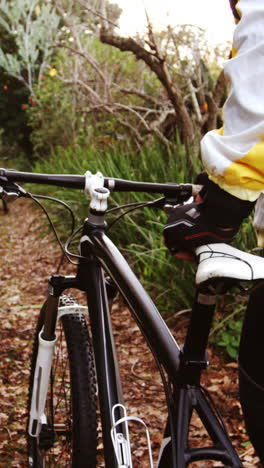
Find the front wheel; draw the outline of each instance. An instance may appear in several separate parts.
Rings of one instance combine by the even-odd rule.
[[[28,436],[28,457],[29,467],[53,467],[96,468],[97,427],[96,420],[96,382],[93,358],[93,352],[84,315],[78,312],[78,306],[73,299],[63,295],[63,305],[75,306],[75,311],[62,316],[58,323],[56,331],[57,339],[54,352],[45,410],[46,421],[42,426],[38,437]],[[36,330],[32,356],[29,392],[29,410],[31,405],[34,377],[39,346],[38,336],[43,326],[47,304],[46,302],[41,310]]]

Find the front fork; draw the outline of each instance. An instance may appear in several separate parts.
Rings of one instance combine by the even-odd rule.
[[[38,336],[38,354],[35,369],[31,401],[29,425],[28,431],[30,436],[34,437],[38,437],[41,430],[41,427],[47,423],[45,412],[46,400],[50,375],[53,354],[56,341],[56,338],[51,341],[44,340],[42,337],[42,329]]]
[[[65,314],[72,314],[87,313],[87,307],[82,307],[77,304],[63,305],[59,305],[59,299],[64,289],[74,286],[76,282],[75,278],[67,278],[57,275],[53,275],[49,281],[49,294],[47,300],[43,306],[44,320],[43,326],[38,335],[38,349],[34,374],[30,408],[28,432],[31,437],[38,437],[43,426],[47,424],[47,418],[45,412],[47,395],[50,378],[52,362],[56,340],[56,325],[58,320]]]

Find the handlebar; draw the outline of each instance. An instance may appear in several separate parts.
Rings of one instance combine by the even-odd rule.
[[[84,189],[85,185],[85,176],[73,175],[52,174],[32,173],[28,172],[24,172],[13,170],[0,169],[0,177],[5,177],[10,182],[20,182],[37,184],[41,184],[65,187],[65,188],[69,188]]]
[[[175,197],[181,200],[186,200],[192,196],[197,195],[201,189],[200,185],[187,184],[163,183],[140,182],[114,178],[104,177],[104,186],[111,191],[122,192],[134,192],[157,193],[163,194],[164,196]],[[5,177],[10,182],[19,182],[50,185],[68,188],[83,189],[85,188],[85,175],[48,174],[24,172],[14,170],[0,169],[0,177]]]

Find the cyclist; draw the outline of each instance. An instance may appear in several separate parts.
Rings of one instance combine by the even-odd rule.
[[[193,203],[179,206],[171,213],[164,230],[165,243],[172,253],[181,258],[190,259],[195,247],[208,243],[231,242],[238,231],[242,222],[251,212],[264,187],[264,26],[264,0],[229,0],[237,23],[234,34],[232,56],[225,66],[225,72],[230,82],[230,92],[223,111],[224,124],[222,129],[208,132],[201,141],[202,157],[206,172],[198,176],[197,182],[204,186],[198,197]],[[242,333],[239,356],[241,389],[241,401],[244,412],[247,429],[252,442],[260,459],[264,464],[264,367],[260,360],[263,354],[264,311],[251,306],[247,311]],[[257,292],[258,305],[264,298],[264,293]]]

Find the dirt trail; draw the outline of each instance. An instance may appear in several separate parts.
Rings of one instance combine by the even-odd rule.
[[[43,236],[39,227],[39,212],[32,208],[27,201],[17,202],[10,207],[10,211],[6,216],[0,211],[0,245],[1,267],[0,283],[1,289],[0,322],[1,355],[0,366],[1,404],[0,411],[0,468],[7,468],[11,467],[26,468],[26,448],[25,439],[27,384],[31,343],[33,337],[35,318],[46,293],[47,279],[55,270],[60,253],[56,244],[50,241],[50,236]],[[121,372],[123,377],[125,398],[131,414],[144,418],[150,429],[155,454],[162,437],[162,428],[164,423],[165,407],[160,379],[152,359],[142,340],[140,333],[130,317],[125,307],[118,302],[114,305],[113,318],[119,356],[122,368]],[[240,407],[237,401],[237,380],[236,363],[226,365],[211,355],[210,360],[212,364],[204,379],[206,384],[225,418],[233,442],[242,457],[245,468],[260,468],[251,446],[247,442]],[[149,467],[142,434],[138,434],[134,442],[136,459],[135,466],[139,468]],[[195,418],[192,422],[192,443],[206,439],[206,432]],[[181,322],[174,331],[178,337],[185,324]],[[205,463],[193,464],[193,468],[201,467],[206,468],[214,465]]]
[[[54,250],[58,258],[59,252],[55,245],[49,243],[49,238],[40,234],[38,219],[40,212],[33,210],[28,201],[23,202],[18,201],[10,206],[10,212],[5,215],[0,211],[0,241],[1,273],[0,277],[1,295],[0,318],[1,359],[0,363],[1,369],[1,399],[0,422],[1,429],[0,438],[0,467],[26,467],[24,426],[26,422],[27,381],[29,372],[29,358],[34,329],[35,316],[37,317],[39,306],[45,297],[48,271],[52,272],[54,263]]]

